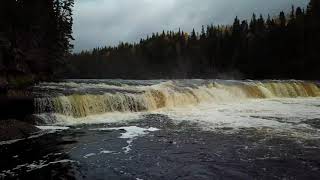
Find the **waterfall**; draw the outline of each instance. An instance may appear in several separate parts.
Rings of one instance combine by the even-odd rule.
[[[280,98],[315,97],[320,96],[320,89],[317,83],[313,82],[295,81],[265,81],[261,82],[257,81],[237,81],[233,82],[215,81],[210,82],[199,85],[187,85],[181,86],[173,81],[170,81],[148,86],[123,86],[127,89],[131,89],[132,91],[101,92],[97,93],[79,93],[75,92],[71,94],[67,95],[60,94],[55,96],[39,97],[35,99],[35,106],[38,114],[45,113],[55,113],[76,118],[112,112],[133,112],[150,111],[162,108],[168,108],[179,107],[187,105],[195,105],[204,102],[210,103],[229,102],[240,100],[251,99]]]

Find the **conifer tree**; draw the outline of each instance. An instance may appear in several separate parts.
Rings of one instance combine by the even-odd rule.
[[[286,25],[287,20],[286,19],[285,14],[282,10],[282,12],[280,12],[279,19],[281,29],[282,27],[283,29]]]

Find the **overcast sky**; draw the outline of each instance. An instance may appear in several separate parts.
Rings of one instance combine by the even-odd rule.
[[[85,49],[91,49],[98,46],[112,45],[117,45],[120,41],[129,42],[133,42],[145,37],[153,32],[160,32],[164,29],[177,31],[179,27],[183,30],[189,32],[194,28],[198,30],[202,25],[211,24],[231,24],[235,16],[242,18],[250,18],[253,12],[265,15],[269,14],[275,16],[282,10],[289,12],[292,4],[296,6],[306,6],[309,0],[76,0],[74,11],[74,38],[76,39],[74,43],[76,52]]]

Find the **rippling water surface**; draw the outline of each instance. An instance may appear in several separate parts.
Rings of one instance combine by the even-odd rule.
[[[275,81],[253,82],[205,80],[153,81],[89,80],[70,80],[63,83],[45,83],[35,87],[35,93],[39,98],[37,104],[39,111],[37,115],[40,119],[38,126],[43,131],[29,138],[15,141],[0,142],[0,179],[60,179],[207,179],[318,179],[320,172],[320,102],[319,85],[314,82],[290,81]]]

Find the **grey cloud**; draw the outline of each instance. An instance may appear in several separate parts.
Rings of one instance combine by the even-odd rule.
[[[195,27],[198,31],[201,25],[212,24],[230,24],[235,16],[246,19],[250,18],[253,12],[265,15],[269,14],[276,15],[282,10],[289,10],[291,5],[300,6],[306,6],[308,0],[80,0],[76,2],[74,10],[74,23],[75,51],[86,49],[90,49],[98,46],[115,45],[122,41],[126,41],[133,42],[145,37],[153,32],[159,32],[163,30],[177,30],[179,27],[189,32]]]

